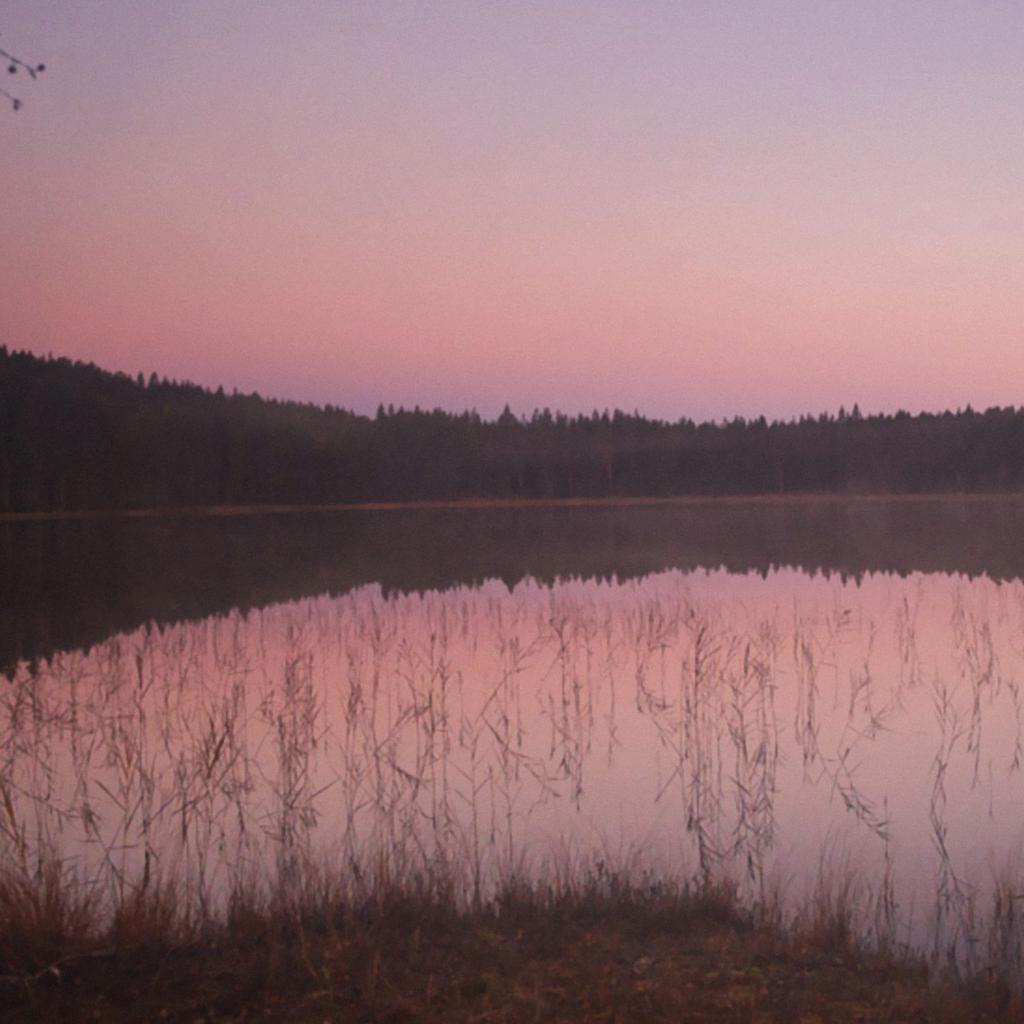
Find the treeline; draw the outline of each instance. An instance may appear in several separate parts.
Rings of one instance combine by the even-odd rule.
[[[862,416],[858,409],[785,422],[737,419],[722,423],[667,422],[618,411],[571,417],[544,410],[522,419],[507,410],[492,422],[476,414],[382,408],[372,418],[341,409],[208,390],[193,384],[107,372],[92,365],[0,348],[0,511],[55,511],[255,503],[315,503],[487,497],[568,497],[1018,491],[1024,486],[1024,409]]]

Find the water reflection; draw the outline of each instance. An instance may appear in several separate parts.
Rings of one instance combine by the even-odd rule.
[[[1024,576],[1024,498],[962,498],[742,501],[650,507],[360,512],[233,517],[0,524],[0,667],[99,642],[113,632],[153,621],[164,624],[324,593],[338,594],[368,583],[379,582],[385,590],[411,591],[500,579],[511,586],[528,576],[547,581],[572,576],[627,579],[667,569],[719,568],[764,573],[783,565],[839,573],[942,571],[1009,579]]]
[[[842,863],[858,874],[863,927],[961,957],[975,952],[994,895],[1017,883],[1014,865],[1021,849],[1022,679],[1024,675],[1024,584],[950,574],[868,574],[857,580],[786,570],[741,574],[720,571],[665,572],[626,581],[487,582],[479,586],[390,595],[378,585],[170,627],[139,629],[31,668],[23,663],[0,691],[0,848],[7,861],[27,866],[54,849],[113,903],[158,874],[179,877],[200,906],[215,906],[247,878],[272,876],[285,887],[321,858],[343,871],[353,887],[418,878],[445,879],[465,901],[484,896],[503,878],[549,877],[590,863],[677,877],[731,878],[749,899],[799,904]]]

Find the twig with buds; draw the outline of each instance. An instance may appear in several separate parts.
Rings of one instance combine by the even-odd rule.
[[[33,80],[46,70],[45,65],[41,63],[33,65],[0,48],[0,59],[7,62],[7,70],[9,74],[17,74],[22,71],[28,74]],[[0,89],[0,95],[9,100],[14,110],[19,110],[22,105],[22,100],[4,89]]]

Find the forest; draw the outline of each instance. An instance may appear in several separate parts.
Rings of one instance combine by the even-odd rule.
[[[799,494],[877,494],[1015,492],[1024,487],[1024,408],[862,415],[858,407],[785,421],[737,418],[719,422],[663,421],[617,410],[572,416],[544,409],[521,418],[508,409],[491,421],[475,413],[380,407],[372,418],[333,405],[321,406],[203,388],[192,383],[109,372],[89,364],[0,347],[0,513],[90,511],[220,505],[334,503],[485,498],[537,498]]]

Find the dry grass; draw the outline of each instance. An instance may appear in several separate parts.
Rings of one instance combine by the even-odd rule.
[[[71,905],[60,910],[52,893],[39,933],[20,931],[16,957],[6,934],[0,986],[6,1021],[373,1021],[661,1021],[760,1022],[1017,1021],[1024,1007],[1009,991],[992,985],[937,985],[920,963],[862,950],[844,927],[780,932],[739,909],[729,886],[681,890],[652,883],[637,888],[606,874],[578,880],[572,889],[512,887],[475,911],[408,893],[379,893],[372,902],[297,906],[240,894],[226,919],[197,928],[169,908],[166,889],[141,896],[106,928],[95,915],[67,930],[67,916],[80,907],[67,887],[58,890]],[[835,903],[823,915],[834,925]],[[65,928],[59,941],[52,938],[56,926]]]
[[[0,957],[9,972],[35,971],[60,958],[69,951],[90,943],[96,933],[97,901],[93,893],[74,878],[57,859],[42,861],[33,878],[11,869],[0,875]]]

